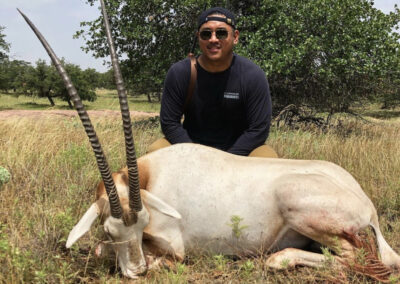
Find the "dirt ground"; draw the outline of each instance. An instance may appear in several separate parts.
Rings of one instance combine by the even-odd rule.
[[[78,115],[75,110],[47,110],[49,111],[43,110],[5,110],[0,112],[0,121],[8,118],[17,117],[29,117],[36,118],[54,116],[60,116],[73,117]],[[121,116],[120,111],[104,110],[94,110],[88,111],[89,117],[109,116],[114,116],[119,117]],[[131,111],[131,118],[146,118],[153,117],[158,115],[158,113],[153,113],[138,111]]]

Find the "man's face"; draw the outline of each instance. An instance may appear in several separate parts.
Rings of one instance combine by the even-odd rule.
[[[237,30],[233,30],[231,26],[223,22],[217,21],[210,21],[203,24],[200,28],[198,34],[199,45],[203,56],[205,56],[205,59],[218,63],[219,62],[224,63],[228,60],[230,60],[230,55],[232,54],[234,45],[238,44],[239,33]],[[208,39],[202,39],[200,35],[202,31],[211,31],[211,37]],[[222,35],[224,30],[227,31],[227,37],[224,39],[218,39],[217,36],[219,30]],[[214,15],[220,17],[225,17],[220,15]]]

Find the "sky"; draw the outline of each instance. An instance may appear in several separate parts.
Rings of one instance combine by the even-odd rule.
[[[81,48],[84,44],[84,39],[72,39],[75,32],[81,29],[80,22],[85,21],[90,21],[96,19],[100,14],[99,6],[91,6],[85,3],[85,0],[0,0],[0,25],[6,28],[2,31],[6,36],[5,41],[11,44],[9,55],[12,59],[23,60],[34,63],[39,59],[44,59],[49,62],[48,56],[41,44],[25,21],[15,8],[19,8],[35,25],[40,31],[49,43],[59,58],[64,57],[66,61],[80,66],[84,69],[89,68],[93,68],[101,72],[106,72],[108,67],[103,65],[104,58],[96,59],[92,54],[84,52]]]
[[[3,32],[6,36],[5,40],[12,45],[9,54],[12,59],[28,61],[34,63],[39,59],[44,59],[49,62],[47,54],[34,34],[16,10],[17,7],[28,16],[45,37],[59,58],[64,57],[67,62],[79,65],[84,69],[89,68],[93,68],[100,72],[106,72],[109,66],[103,65],[104,59],[101,58],[97,59],[90,53],[86,53],[80,48],[85,45],[83,38],[73,39],[75,32],[80,29],[80,22],[94,20],[100,15],[99,2],[94,6],[85,3],[85,0],[0,0],[0,26],[7,27]],[[394,10],[394,4],[400,5],[400,0],[375,0],[374,6],[386,13]]]

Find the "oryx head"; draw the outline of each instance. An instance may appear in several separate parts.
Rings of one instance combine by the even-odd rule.
[[[134,211],[130,208],[129,201],[129,188],[126,173],[121,171],[112,175],[119,197],[119,203],[122,210],[122,217],[117,217],[113,216],[113,205],[106,193],[105,183],[101,182],[98,186],[98,198],[89,208],[69,234],[66,245],[67,248],[71,247],[82,236],[89,231],[96,219],[100,218],[107,239],[106,243],[113,249],[118,260],[119,265],[123,274],[128,277],[133,278],[146,272],[147,267],[142,248],[142,240],[144,228],[148,225],[150,216],[148,209],[144,205],[140,211]],[[145,198],[149,193],[142,191]]]
[[[96,157],[97,162],[103,181],[99,186],[105,192],[87,211],[69,235],[66,246],[70,247],[83,235],[88,231],[95,220],[100,216],[103,224],[105,232],[113,244],[122,272],[125,276],[133,278],[147,270],[146,264],[142,249],[142,237],[144,228],[149,222],[149,212],[142,203],[139,185],[138,171],[131,126],[130,114],[125,89],[123,83],[118,61],[112,39],[105,7],[103,0],[100,0],[101,4],[106,32],[119,96],[124,130],[128,171],[124,178],[122,173],[111,174],[109,167],[94,129],[77,92],[71,81],[54,52],[41,34],[27,17],[19,11],[36,34],[51,58],[53,63],[60,74],[82,122]],[[153,203],[160,202],[155,197],[148,193]]]

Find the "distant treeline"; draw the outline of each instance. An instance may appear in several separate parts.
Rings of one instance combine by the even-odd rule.
[[[235,52],[249,58],[258,64],[265,72],[269,80],[275,113],[288,105],[307,106],[317,110],[331,113],[347,111],[355,104],[360,105],[371,102],[379,103],[386,108],[400,104],[400,11],[397,7],[388,15],[373,7],[373,1],[369,0],[253,0],[249,1],[237,0],[189,0],[183,1],[167,0],[159,1],[137,0],[108,0],[106,4],[111,23],[117,51],[121,55],[122,71],[130,95],[137,93],[160,98],[166,74],[171,64],[186,57],[192,45],[197,26],[197,17],[204,7],[226,6],[236,13],[240,39]],[[93,21],[80,23],[83,29],[77,32],[76,37],[83,37],[86,41],[85,49],[100,57],[108,57],[108,48],[100,14],[99,18]],[[76,73],[82,74],[76,84],[78,88],[84,88],[85,84],[98,87],[102,84],[109,84],[110,74],[103,74],[104,78],[96,83],[91,82],[97,75],[89,75],[91,71],[85,70]],[[37,94],[46,94],[46,88],[26,88],[32,83],[18,81],[28,90]],[[51,88],[50,94],[61,95],[61,89]],[[87,0],[88,5],[98,5],[96,0]],[[79,67],[70,65],[70,69],[78,71]],[[40,69],[43,63],[38,62],[37,67],[32,69]],[[1,28],[0,30],[0,56],[1,52]],[[8,84],[14,80],[7,79]]]
[[[72,109],[72,104],[63,82],[53,65],[49,65],[43,60],[38,60],[34,66],[27,62],[19,60],[9,60],[7,57],[0,61],[0,90],[5,93],[13,92],[30,96],[46,97],[52,106],[55,106],[54,97],[67,101]],[[63,62],[64,67],[71,78],[82,100],[94,101],[96,99],[95,88],[107,88],[111,89],[115,88],[112,72],[100,73],[94,69],[90,68],[83,70],[77,65]]]

